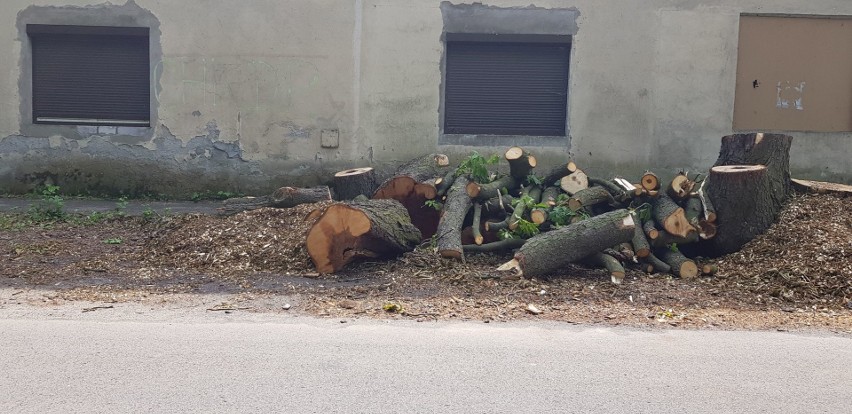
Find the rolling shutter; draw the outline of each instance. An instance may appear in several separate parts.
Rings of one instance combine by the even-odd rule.
[[[446,55],[445,117],[444,134],[475,134],[553,136],[564,136],[566,132],[566,119],[570,44],[564,43],[496,42],[469,41],[448,41]]]
[[[29,25],[28,30],[32,47],[33,113],[34,122],[41,123],[92,125],[125,125],[148,126],[150,121],[150,73],[148,28],[121,28]]]

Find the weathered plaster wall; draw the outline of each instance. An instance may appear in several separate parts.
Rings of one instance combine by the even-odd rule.
[[[113,191],[184,194],[205,189],[262,192],[279,185],[317,183],[339,168],[371,164],[383,170],[401,160],[438,149],[453,155],[504,150],[503,146],[442,145],[440,122],[444,17],[439,0],[253,0],[167,1],[143,0],[110,6],[103,4],[87,5],[91,0],[3,0],[0,9],[0,129],[0,191],[26,191],[48,179],[70,190]],[[681,168],[706,169],[717,156],[720,136],[731,133],[740,13],[852,15],[852,3],[847,0],[719,0],[543,1],[492,0],[484,5],[522,10],[532,8],[575,10],[569,100],[570,137],[533,149],[546,164],[573,156],[595,173],[637,174],[649,165],[666,174]],[[129,13],[150,14],[158,23],[159,45],[153,49],[154,127],[145,130],[75,128],[33,129],[22,110],[21,78],[26,76],[28,41],[19,34],[21,17],[34,18],[32,11],[49,6],[98,14],[117,7]],[[852,182],[852,133],[797,133],[792,155],[794,174],[804,177]],[[339,148],[320,147],[321,130],[339,130]]]

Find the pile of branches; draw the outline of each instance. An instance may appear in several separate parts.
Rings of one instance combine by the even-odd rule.
[[[284,207],[296,204],[326,201],[336,198],[339,202],[314,210],[304,219],[312,225],[306,236],[306,248],[320,274],[339,271],[354,260],[392,258],[429,241],[441,257],[464,260],[465,253],[515,251],[514,258],[497,270],[512,270],[529,277],[550,274],[576,262],[607,268],[614,283],[621,283],[627,265],[648,272],[669,273],[687,279],[715,272],[713,265],[698,266],[695,256],[717,256],[739,250],[748,241],[766,230],[775,220],[790,192],[789,153],[791,136],[759,133],[723,136],[719,159],[707,175],[682,171],[665,181],[650,170],[635,179],[592,177],[571,161],[541,173],[536,168],[538,163],[534,155],[520,147],[510,147],[501,158],[509,165],[499,174],[500,156],[484,157],[475,152],[453,168],[444,154],[430,154],[405,163],[388,179],[379,184],[371,167],[358,168],[337,172],[332,185],[306,189],[284,187],[267,197],[225,201],[224,214],[262,206]]]
[[[529,276],[552,273],[572,261],[607,268],[614,283],[620,283],[625,273],[625,266],[632,266],[648,272],[670,272],[682,278],[695,278],[700,272],[713,273],[712,265],[699,269],[696,263],[680,252],[679,246],[713,238],[716,232],[714,207],[702,188],[704,175],[681,172],[663,186],[657,174],[647,171],[636,183],[620,177],[608,179],[589,176],[574,161],[560,165],[542,174],[537,174],[535,156],[519,147],[512,147],[504,154],[509,174],[498,174],[487,167],[499,161],[497,157],[485,158],[475,154],[461,163],[455,174],[455,181],[447,194],[437,236],[437,250],[441,256],[462,259],[466,252],[493,252],[519,249],[514,260],[504,265],[503,270],[513,269]]]

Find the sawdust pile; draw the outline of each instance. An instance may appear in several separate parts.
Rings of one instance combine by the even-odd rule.
[[[832,195],[796,195],[782,212],[779,222],[772,226],[766,233],[751,241],[740,251],[721,258],[718,262],[719,270],[719,283],[727,289],[736,290],[748,290],[757,295],[776,298],[781,301],[800,306],[833,304],[850,306],[852,298],[852,198]]]
[[[147,262],[172,267],[179,270],[231,272],[235,271],[259,271],[301,273],[316,272],[304,245],[305,235],[314,221],[305,221],[306,215],[313,210],[327,207],[331,202],[302,205],[287,209],[265,208],[244,212],[228,217],[193,215],[176,218],[154,234],[146,244],[145,253]]]

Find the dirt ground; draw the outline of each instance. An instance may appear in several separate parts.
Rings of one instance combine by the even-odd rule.
[[[824,195],[796,195],[773,228],[737,253],[711,261],[719,267],[717,275],[686,282],[666,275],[630,271],[622,285],[612,285],[605,271],[574,266],[546,279],[513,279],[493,270],[509,256],[474,255],[463,264],[438,258],[427,244],[393,261],[360,263],[337,275],[317,275],[302,244],[308,226],[303,217],[317,206],[301,206],[291,209],[262,209],[227,217],[188,215],[163,218],[117,218],[97,224],[64,223],[21,225],[23,215],[0,215],[0,286],[14,294],[0,300],[0,307],[13,302],[40,305],[72,301],[165,303],[184,301],[189,297],[208,294],[227,298],[209,311],[284,312],[332,318],[408,318],[418,320],[473,320],[485,322],[544,319],[575,323],[669,328],[823,330],[852,334],[852,215],[852,198]]]

